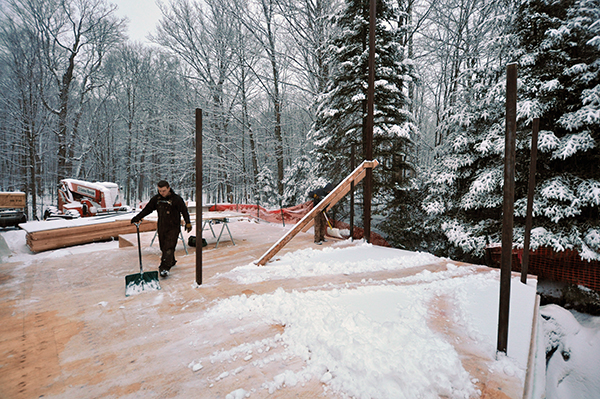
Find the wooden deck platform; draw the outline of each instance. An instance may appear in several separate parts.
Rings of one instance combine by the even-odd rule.
[[[204,362],[202,371],[194,372],[189,367],[190,357],[187,352],[193,350],[194,358],[207,357],[220,349],[275,336],[286,328],[279,325],[262,327],[236,320],[201,330],[193,321],[216,300],[242,294],[269,293],[281,287],[287,291],[323,285],[323,277],[281,280],[242,285],[221,276],[234,267],[255,261],[286,232],[281,226],[250,221],[239,221],[229,225],[237,245],[223,241],[216,250],[211,244],[203,250],[203,286],[195,286],[195,247],[186,255],[180,242],[176,254],[178,262],[169,278],[161,281],[162,290],[128,297],[124,296],[124,276],[138,271],[138,250],[132,246],[104,251],[102,264],[97,264],[98,254],[75,253],[67,257],[44,257],[30,263],[0,263],[0,398],[196,398],[222,398],[239,387],[256,388],[253,398],[323,398],[323,384],[314,378],[306,384],[283,388],[269,395],[260,385],[285,370],[302,368],[303,361],[297,358],[274,361],[261,368],[254,367],[222,379],[217,376],[246,363],[241,357],[224,363]],[[520,398],[524,389],[521,382],[494,375],[480,356],[461,345],[468,341],[464,331],[448,324],[445,312],[447,305],[440,299],[439,314],[432,320],[442,334],[456,334],[456,348],[461,355],[465,367],[477,381],[483,398]],[[427,270],[434,273],[446,269],[447,261],[410,269],[364,274],[327,276],[327,282],[333,288],[368,278],[378,281],[412,275]],[[160,258],[158,246],[148,247],[154,232],[142,233],[144,268],[155,270]],[[317,247],[311,233],[299,233],[278,255],[308,247],[317,249],[333,244],[333,239]],[[267,355],[255,353],[255,359]],[[270,355],[282,349],[273,348]],[[229,333],[237,328],[238,334]],[[482,273],[490,270],[481,267]]]

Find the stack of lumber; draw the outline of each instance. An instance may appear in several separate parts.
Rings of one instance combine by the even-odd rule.
[[[26,198],[25,193],[19,192],[0,192],[0,208],[24,208],[26,205]]]
[[[106,219],[105,221],[94,221],[90,220],[88,224],[79,223],[79,225],[65,225],[65,222],[52,226],[52,221],[34,222],[22,224],[19,226],[27,231],[26,238],[26,242],[31,251],[36,252],[67,247],[71,246],[116,239],[122,234],[127,234],[136,233],[136,227],[130,221],[130,217],[126,219],[115,220],[115,218]],[[143,220],[139,227],[140,232],[156,230],[157,226],[157,220]],[[93,218],[77,219],[83,222]]]

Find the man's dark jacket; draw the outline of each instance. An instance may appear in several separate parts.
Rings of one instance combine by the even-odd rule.
[[[324,187],[310,191],[308,194],[308,197],[313,199],[314,203],[316,204],[326,197],[334,188],[332,184],[328,183]]]
[[[158,214],[158,224],[157,229],[159,233],[171,230],[180,230],[180,224],[181,216],[182,214],[186,224],[190,223],[190,218],[188,210],[181,196],[177,195],[171,187],[170,193],[167,197],[163,197],[159,194],[154,195],[141,212],[132,219],[132,221],[138,222],[144,217],[156,210]]]

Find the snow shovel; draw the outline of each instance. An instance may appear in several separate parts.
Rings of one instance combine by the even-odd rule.
[[[158,278],[158,271],[144,272],[142,266],[141,241],[140,243],[139,223],[134,223],[137,231],[138,249],[139,257],[140,273],[127,275],[125,279],[126,285],[125,295],[128,296],[140,293],[140,292],[157,289],[157,291],[161,289]]]
[[[333,228],[332,225],[325,212],[323,212],[323,214],[328,224],[327,230],[327,234],[333,237],[344,239],[344,238],[341,234],[339,229],[337,228]]]

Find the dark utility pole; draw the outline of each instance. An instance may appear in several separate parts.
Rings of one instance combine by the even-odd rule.
[[[367,100],[367,122],[364,149],[365,155],[365,160],[373,160],[373,149],[372,149],[374,117],[374,92],[375,70],[375,41],[376,19],[376,0],[370,0],[369,35],[368,83]],[[364,209],[363,213],[364,237],[366,241],[370,243],[371,229],[371,208],[372,186],[372,168],[367,168],[366,171],[364,185]]]
[[[499,310],[498,332],[497,351],[507,353],[511,279],[511,266],[512,254],[514,201],[515,181],[516,114],[517,92],[517,63],[507,64],[506,99],[506,126],[505,149],[504,176],[502,241]]]
[[[202,251],[203,247],[202,230],[202,207],[203,203],[202,188],[202,182],[203,178],[202,173],[202,110],[198,107],[195,111],[196,135],[196,283],[201,286],[202,282]]]
[[[535,118],[533,120],[531,146],[531,160],[529,173],[528,199],[526,213],[526,223],[524,239],[524,245],[521,270],[521,283],[526,284],[527,280],[530,240],[530,235],[532,227],[532,214],[535,186],[535,179],[537,156],[537,145],[539,129],[539,118]]]

